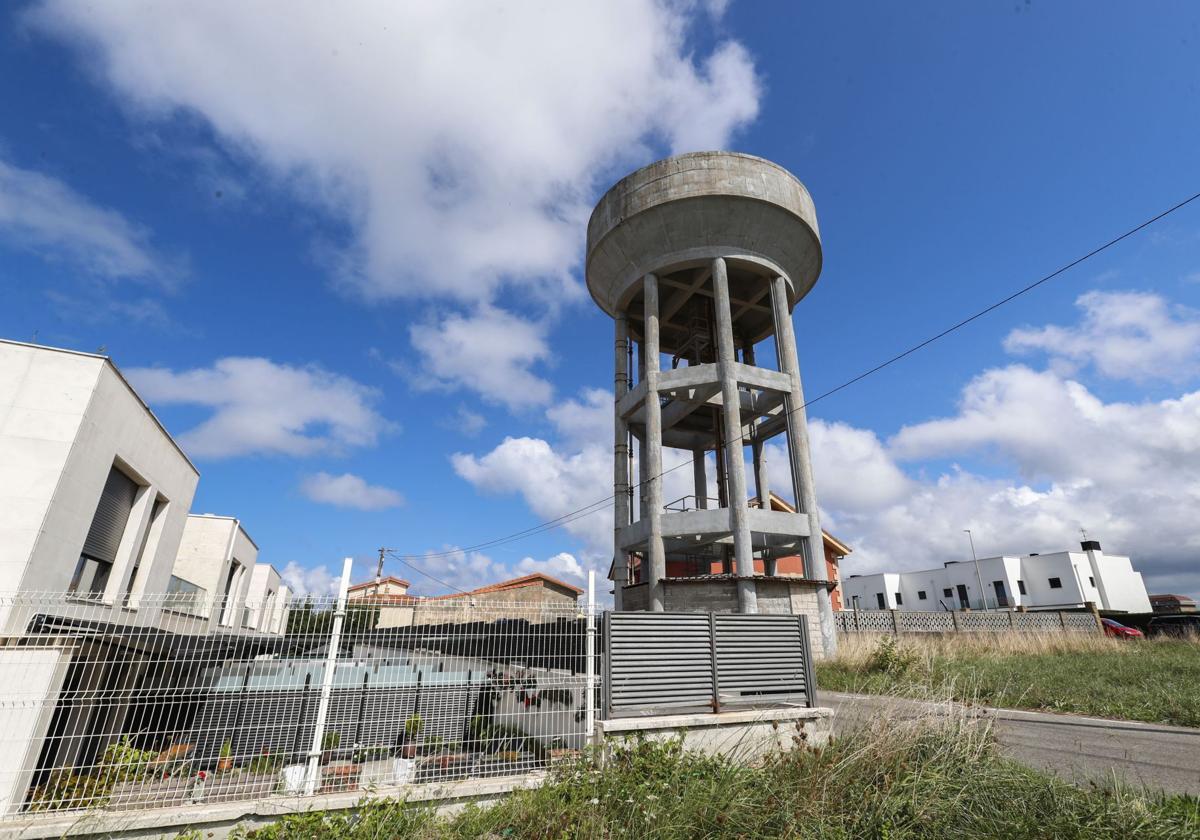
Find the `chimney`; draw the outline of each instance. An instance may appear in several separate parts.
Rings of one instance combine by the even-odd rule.
[[[1081,544],[1081,548],[1086,552],[1096,587],[1099,593],[1101,602],[1098,607],[1106,610],[1111,608],[1100,566],[1100,562],[1103,558],[1103,553],[1099,542],[1095,540],[1084,540]]]

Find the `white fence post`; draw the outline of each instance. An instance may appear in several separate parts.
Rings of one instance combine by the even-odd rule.
[[[595,719],[595,570],[589,570],[588,579],[588,590],[585,651],[586,663],[586,689],[585,744],[590,742],[594,738]]]
[[[305,789],[305,794],[311,796],[316,792],[320,776],[320,760],[325,728],[332,691],[340,643],[340,638],[345,615],[352,564],[352,558],[346,557],[344,562],[336,608],[333,619],[323,678],[321,695],[319,703],[312,744],[308,756],[308,768]]]

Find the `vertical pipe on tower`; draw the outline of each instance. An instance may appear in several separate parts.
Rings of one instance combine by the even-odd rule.
[[[649,568],[647,578],[650,611],[664,611],[665,553],[661,530],[661,519],[663,510],[662,489],[662,421],[658,390],[660,361],[658,279],[653,273],[644,276],[644,361],[646,389],[645,406],[646,423],[645,440],[647,457],[643,462],[642,482],[648,489],[646,496],[647,517],[649,521],[647,551]]]
[[[778,276],[772,281],[771,296],[780,371],[790,377],[791,389],[785,400],[787,437],[797,509],[809,518],[809,536],[802,540],[805,575],[811,580],[825,579],[823,542],[811,465],[805,406],[801,382],[793,323],[788,306],[785,278]],[[827,656],[834,656],[838,647],[829,589],[822,587],[817,590],[819,622],[824,650]]]
[[[692,451],[693,463],[694,490],[696,501],[696,508],[702,510],[708,508],[707,487],[706,454],[705,449],[696,449]]]
[[[769,481],[767,469],[767,462],[764,447],[764,442],[755,435],[752,439],[752,455],[757,499],[758,497],[761,510],[771,510]],[[774,576],[777,570],[775,557],[768,555],[764,557],[764,573],[770,576]]]
[[[757,613],[756,589],[753,580],[753,550],[749,527],[747,506],[748,502],[743,443],[741,435],[741,407],[735,367],[736,363],[726,264],[724,258],[715,258],[712,271],[717,328],[718,374],[721,383],[723,423],[725,433],[726,461],[729,489],[730,528],[733,533],[734,549],[734,571],[738,578],[737,585],[739,613]]]
[[[628,426],[620,411],[620,401],[629,391],[628,319],[622,314],[615,318],[614,429],[614,549],[613,562],[614,606],[617,611],[623,610],[623,587],[628,584],[627,574],[628,568],[627,556],[621,545],[621,532],[630,522],[630,502],[629,495],[630,471]]]

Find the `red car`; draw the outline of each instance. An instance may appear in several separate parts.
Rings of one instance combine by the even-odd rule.
[[[1118,638],[1142,638],[1144,635],[1141,630],[1123,625],[1112,619],[1102,617],[1101,622],[1103,626],[1105,635]]]

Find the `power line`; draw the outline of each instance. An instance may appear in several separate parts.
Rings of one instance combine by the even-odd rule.
[[[469,594],[460,588],[440,579],[421,568],[405,560],[403,556],[397,554],[393,551],[387,549],[387,554],[394,558],[402,564],[427,577],[437,583],[448,588],[464,594]]]
[[[1199,199],[1198,192],[1135,226],[1046,275],[934,335],[893,356],[868,370],[809,400],[781,416],[805,410],[810,406],[851,386],[921,350],[1020,297],[1140,232]],[[521,531],[472,546],[452,551],[434,552],[421,555],[398,555],[393,552],[392,556],[432,579],[437,579],[402,559],[416,557],[436,559],[463,552],[480,550],[501,545],[561,527],[598,511],[616,497],[614,493],[585,506]],[[690,464],[686,461],[629,486],[631,491],[654,479],[662,477]],[[745,442],[745,436],[739,432],[739,440]]]

